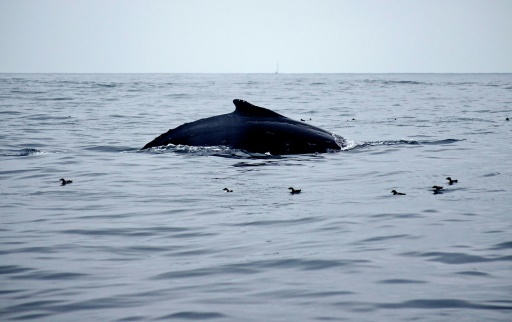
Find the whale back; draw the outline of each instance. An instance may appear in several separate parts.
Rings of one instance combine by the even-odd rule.
[[[159,136],[144,146],[143,149],[170,144],[194,146],[226,146],[251,152],[265,153],[269,152],[274,155],[281,154],[296,154],[322,152],[341,149],[332,133],[306,123],[293,120],[266,108],[256,106],[244,100],[236,99],[233,102],[236,108],[232,113],[225,114],[202,119],[192,122],[183,124]]]

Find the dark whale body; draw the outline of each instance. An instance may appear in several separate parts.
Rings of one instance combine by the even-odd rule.
[[[288,154],[300,154],[320,152],[327,152],[331,150],[340,150],[344,143],[344,139],[336,137],[332,133],[308,124],[290,119],[268,109],[256,106],[243,100],[235,99],[233,102],[236,108],[232,113],[201,119],[190,123],[186,123],[159,136],[145,145],[142,149],[170,144],[194,146],[225,146],[250,152],[259,153],[269,153],[273,155]]]

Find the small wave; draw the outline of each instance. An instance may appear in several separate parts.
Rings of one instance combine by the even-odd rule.
[[[16,150],[7,150],[1,151],[0,149],[0,156],[17,156],[22,157],[36,155],[42,155],[47,154],[47,152],[36,149],[28,148],[24,148],[26,149]]]
[[[20,94],[28,95],[35,94],[44,94],[47,92],[40,91],[24,90],[12,90],[10,91],[11,93]]]
[[[97,83],[95,84],[97,87],[101,87],[114,88],[118,86],[118,84],[116,83],[108,83],[110,84],[104,83]]]
[[[406,256],[421,257],[425,257],[429,260],[439,262],[446,264],[457,264],[480,263],[486,262],[505,261],[512,261],[512,256],[509,255],[505,256],[499,256],[489,257],[474,255],[463,253],[434,252],[422,253],[411,252],[402,254],[402,255]]]
[[[439,84],[446,86],[461,86],[474,85],[478,85],[478,83],[474,82],[442,82]]]
[[[22,114],[21,112],[17,111],[0,111],[0,114],[13,115],[18,115]],[[5,108],[5,105],[4,106]]]
[[[87,274],[68,272],[63,272],[41,271],[31,271],[31,272],[19,275],[10,276],[11,279],[20,280],[26,279],[27,280],[66,280],[79,279],[83,277],[88,276]]]
[[[2,265],[4,266],[0,266],[0,275],[9,274],[15,274],[22,273],[33,270],[32,268],[29,268],[16,265]]]
[[[225,146],[195,146],[179,145],[169,144],[165,146],[153,147],[149,149],[139,150],[139,152],[144,153],[154,153],[158,154],[171,152],[178,154],[188,154],[200,156],[218,156],[238,158],[250,158],[251,154],[235,149]]]
[[[342,148],[342,151],[348,151],[358,147],[361,143],[362,142],[359,142],[352,140],[345,139],[344,143],[345,143]]]
[[[105,152],[118,152],[122,153],[127,152],[135,152],[139,151],[139,149],[129,148],[131,147],[113,146],[92,146],[88,147],[83,148],[88,151]]]
[[[280,269],[284,270],[289,269],[305,271],[318,271],[332,268],[343,267],[361,267],[370,265],[371,261],[362,259],[354,259],[348,260],[338,259],[334,260],[320,259],[286,258],[281,259],[261,260],[222,264],[215,267],[205,268],[200,268],[189,270],[172,270],[168,272],[158,274],[150,278],[152,280],[163,280],[181,278],[191,278],[203,276],[208,276],[213,277],[217,275],[234,274],[253,274],[270,269],[275,270]]]
[[[499,250],[512,249],[512,241],[508,241],[510,242],[505,242],[495,245],[490,249],[494,250]]]
[[[42,98],[37,98],[38,101],[70,101],[75,99],[71,97],[40,97]]]
[[[306,156],[310,157],[313,156],[317,156],[321,155],[317,153],[282,155],[275,155],[268,153],[263,153],[249,152],[244,150],[232,148],[227,146],[198,146],[176,145],[170,144],[166,146],[155,147],[144,150],[139,150],[140,153],[167,153],[186,154],[198,156],[214,156],[235,159],[252,159],[275,160],[289,157]],[[246,166],[254,166],[254,164],[250,164],[239,163],[235,166],[241,167]],[[329,150],[325,153],[337,153],[341,150]],[[261,164],[262,165],[270,165],[269,163]],[[345,148],[341,149],[345,151]]]
[[[343,150],[349,150],[366,147],[375,146],[383,146],[406,145],[437,145],[452,144],[460,141],[464,141],[464,139],[455,139],[433,140],[431,141],[427,140],[406,140],[402,139],[400,140],[394,140],[372,141],[364,141],[360,142],[356,141],[351,141],[347,140],[348,146]]]
[[[197,156],[214,156],[235,159],[282,159],[283,155],[274,155],[267,153],[254,153],[225,146],[198,146],[176,145],[170,144],[166,146],[155,147],[144,150],[139,150],[140,153],[158,153],[156,154],[166,153],[187,154]],[[236,165],[242,167],[247,165],[242,163]]]
[[[242,167],[240,168],[248,167],[252,167],[271,166],[276,165],[278,161],[276,160],[267,160],[269,161],[253,162],[239,162],[233,165],[233,167]]]
[[[425,141],[419,141],[419,144],[428,145],[439,145],[450,144],[458,142],[465,141],[465,139],[447,139],[443,140]]]
[[[388,284],[420,284],[427,283],[427,282],[420,280],[401,279],[389,279],[385,280],[382,280],[377,283]]]
[[[386,81],[383,83],[388,84],[406,84],[419,85],[423,85],[427,84],[427,83],[415,81],[395,81],[391,80],[393,81]]]
[[[362,81],[363,83],[372,84],[396,85],[431,85],[431,83],[425,82],[416,81],[400,80],[391,80],[371,79],[366,79]]]
[[[184,98],[188,98],[193,97],[189,94],[185,93],[171,93],[166,95],[167,98],[175,99]]]
[[[437,299],[416,299],[399,302],[387,302],[376,303],[366,302],[337,302],[336,305],[338,305],[351,308],[351,310],[359,312],[368,312],[383,309],[389,309],[393,310],[402,309],[431,309],[435,310],[446,309],[455,309],[460,310],[464,309],[481,310],[512,310],[512,308],[509,301],[501,302],[503,301],[488,301],[481,303],[477,303],[460,299],[444,298]],[[439,319],[441,320],[447,320],[446,319]]]
[[[367,147],[380,146],[384,146],[405,145],[420,145],[419,141],[413,140],[396,140],[374,141],[352,141],[346,140],[350,143],[343,149],[346,150],[355,150]]]
[[[463,309],[474,309],[497,310],[501,309],[508,310],[512,310],[512,307],[508,306],[501,305],[487,304],[483,304],[475,303],[463,300],[455,299],[418,299],[416,300],[412,300],[406,301],[399,303],[381,303],[376,305],[376,307],[386,309],[414,309],[412,308],[421,309],[448,309],[452,308]]]
[[[289,226],[297,224],[311,223],[315,222],[319,220],[318,218],[310,217],[306,217],[304,218],[285,220],[258,220],[254,221],[242,222],[234,224],[229,225],[232,226],[277,226],[281,225],[289,227]]]
[[[193,320],[195,321],[199,320],[214,319],[219,319],[226,318],[227,316],[221,313],[215,312],[209,312],[184,311],[180,312],[167,315],[157,318],[157,320],[172,320],[176,319],[185,320]]]

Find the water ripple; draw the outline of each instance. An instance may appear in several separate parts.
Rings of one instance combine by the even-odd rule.
[[[183,312],[179,312],[163,316],[156,318],[156,320],[173,320],[177,319],[190,320],[196,321],[197,320],[206,320],[224,318],[228,316],[221,313],[216,312],[182,311]]]
[[[273,260],[253,261],[245,263],[228,264],[210,268],[203,268],[184,271],[174,271],[156,275],[152,279],[171,279],[202,276],[208,276],[228,274],[255,274],[270,269],[288,269],[310,271],[327,269],[335,267],[345,267],[358,266],[370,263],[370,260],[324,260],[286,259]]]
[[[405,256],[424,257],[428,257],[430,261],[434,261],[441,262],[447,264],[456,264],[479,263],[487,262],[504,261],[512,261],[512,255],[506,256],[479,256],[462,253],[435,252],[420,253],[413,252],[401,254]]]

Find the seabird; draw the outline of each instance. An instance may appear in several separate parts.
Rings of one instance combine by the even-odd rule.
[[[287,188],[291,190],[290,192],[292,195],[295,194],[299,194],[301,191],[301,189],[295,189],[292,187]]]
[[[449,181],[449,185],[451,185],[458,182],[459,181],[455,179],[451,179],[451,177],[448,177],[445,179]]]
[[[71,180],[66,180],[63,178],[61,178],[60,181],[61,181],[61,185],[71,184],[73,181]]]

